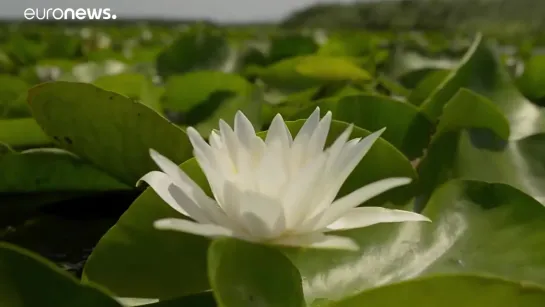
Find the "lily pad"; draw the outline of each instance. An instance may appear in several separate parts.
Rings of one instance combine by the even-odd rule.
[[[174,42],[159,53],[156,59],[156,66],[158,74],[165,78],[175,74],[179,74],[200,69],[212,69],[221,67],[229,54],[229,47],[228,42],[219,30],[206,27],[202,27],[199,25],[180,34]]]
[[[259,78],[271,87],[289,91],[298,91],[321,85],[328,82],[343,81],[352,81],[358,83],[364,82],[370,79],[370,75],[363,69],[358,66],[351,58],[343,57],[336,57],[311,55],[299,56],[282,60],[263,68],[256,68],[255,71]]]
[[[348,252],[293,249],[285,250],[303,276],[305,294],[309,302],[318,299],[338,300],[354,295],[363,290],[424,276],[465,273],[493,275],[508,279],[545,285],[545,251],[539,247],[545,244],[545,208],[531,197],[508,185],[465,180],[454,180],[436,189],[422,214],[432,219],[431,223],[410,222],[374,225],[369,227],[338,233],[353,238],[360,246],[360,252]]]
[[[191,157],[191,146],[185,132],[145,105],[118,94],[104,90],[90,84],[66,82],[53,82],[36,86],[29,91],[29,102],[35,119],[48,135],[54,138],[56,144],[63,148],[79,155],[128,185],[133,185],[147,172],[156,168],[149,155],[149,148],[154,148],[166,154],[175,162],[180,163]]]
[[[270,46],[268,59],[270,63],[273,63],[290,57],[308,55],[315,53],[318,49],[318,45],[312,37],[304,35],[298,34],[293,34],[289,35],[281,35],[271,38],[270,42]]]
[[[509,307],[513,306],[540,307],[545,299],[545,289],[536,285],[524,284],[492,277],[464,275],[455,275],[453,276],[441,276],[421,278],[415,280],[403,282],[368,290],[355,296],[330,305],[332,307],[359,307],[364,305],[377,306],[433,306],[456,307],[460,306],[471,307],[493,306],[498,307]]]
[[[6,243],[0,243],[0,305],[12,307],[43,306],[50,306],[67,307],[71,306],[92,307],[100,306],[109,307],[121,307],[116,301],[97,288],[87,285],[82,285],[72,276],[58,268],[53,264],[25,250]]]
[[[545,82],[545,55],[541,54],[537,54],[530,57],[524,66],[524,71],[522,75],[517,80],[517,84],[520,89],[525,96],[534,101],[538,101],[545,97],[545,89],[543,85]]]
[[[256,306],[287,307],[301,307],[305,306],[300,274],[290,261],[279,251],[263,245],[252,244],[232,239],[219,239],[211,243],[208,252],[208,270],[213,291],[219,305],[227,307],[252,307]]]
[[[86,192],[93,191],[98,191],[123,190],[130,189],[130,187],[109,176],[70,153],[63,150],[50,148],[52,149],[39,149],[18,153],[14,152],[0,156],[0,193],[28,193],[61,191],[65,192],[72,191]]]
[[[545,132],[545,111],[525,98],[518,90],[497,56],[486,41],[478,35],[473,44],[464,57],[457,69],[454,69],[420,106],[425,113],[433,119],[437,119],[441,115],[444,105],[457,93],[460,88],[466,88],[487,97],[501,109],[510,122],[511,128],[511,139],[520,139],[541,132]]]
[[[423,190],[427,195],[438,185],[452,178],[461,178],[509,184],[529,194],[541,203],[545,204],[545,192],[542,187],[545,186],[545,165],[542,158],[545,154],[545,133],[540,133],[516,140],[509,139],[511,131],[518,129],[512,123],[509,127],[508,120],[502,113],[500,108],[482,96],[466,91],[460,91],[445,107],[436,133],[426,155],[418,167]]]
[[[52,139],[47,135],[43,131],[34,118],[20,118],[18,119],[0,119],[0,141],[7,144],[16,149],[39,147],[52,144]]]
[[[121,74],[102,76],[94,80],[93,84],[108,91],[111,91],[129,97],[130,99],[137,100],[143,104],[146,105],[160,113],[162,112],[162,108],[159,102],[159,98],[154,90],[154,86],[149,78],[141,74],[131,73],[125,73]]]
[[[164,107],[179,112],[187,112],[209,99],[211,95],[221,92],[226,94],[239,95],[251,95],[253,88],[252,84],[243,78],[235,74],[231,74],[214,71],[200,71],[188,73],[183,75],[174,75],[169,78],[165,86]]]
[[[436,70],[431,72],[424,77],[411,92],[407,98],[410,103],[416,106],[420,106],[435,90],[447,77],[451,72],[448,70]]]
[[[404,153],[409,159],[413,159],[422,155],[422,150],[426,148],[434,128],[430,120],[414,106],[397,100],[382,96],[365,94],[341,97],[339,100],[333,99],[324,99],[324,101],[318,104],[324,112],[331,109],[334,119],[352,123],[362,128],[372,131],[380,130],[385,127],[387,128],[382,137]]]
[[[8,75],[0,75],[0,118],[15,118],[28,117],[30,116],[30,112],[26,104],[24,99],[29,86],[25,81],[16,77]]]

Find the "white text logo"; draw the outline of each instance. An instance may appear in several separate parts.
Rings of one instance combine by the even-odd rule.
[[[118,17],[116,15],[111,13],[111,8],[79,8],[75,9],[71,8],[62,9],[58,8],[27,8],[24,12],[24,17],[28,20],[71,20],[114,20]]]

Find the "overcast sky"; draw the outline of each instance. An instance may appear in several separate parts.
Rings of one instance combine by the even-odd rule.
[[[0,0],[0,18],[22,18],[25,8],[36,8],[40,9],[47,8],[109,8],[118,18],[129,17],[188,18],[207,18],[222,22],[242,21],[276,20],[286,17],[289,13],[312,4],[328,2],[337,3],[350,3],[356,0]]]

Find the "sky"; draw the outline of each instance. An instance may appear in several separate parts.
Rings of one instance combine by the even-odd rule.
[[[0,18],[18,18],[23,19],[23,12],[28,8],[39,9],[58,8],[62,9],[71,8],[110,8],[112,13],[116,14],[118,19],[125,18],[145,17],[160,18],[182,18],[209,19],[219,22],[271,21],[279,20],[287,16],[294,11],[318,3],[351,3],[357,0],[225,0],[0,0]]]

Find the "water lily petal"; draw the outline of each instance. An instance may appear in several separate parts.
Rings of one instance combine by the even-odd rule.
[[[293,141],[293,138],[282,117],[281,114],[277,114],[273,119],[266,136],[265,143],[268,145],[275,141],[280,141],[284,150],[287,150],[291,145]]]
[[[272,197],[256,192],[247,190],[245,191],[240,191],[240,218],[243,224],[244,223],[251,234],[256,237],[267,239],[280,235],[286,227],[284,211],[279,199],[276,197]]]
[[[161,219],[154,222],[154,228],[161,230],[167,230],[178,231],[186,233],[214,238],[219,237],[233,237],[235,233],[231,230],[217,225],[211,224],[206,224],[196,223],[188,220],[171,218],[167,218],[165,219]]]
[[[305,122],[299,131],[293,142],[290,155],[289,162],[289,173],[292,174],[296,173],[302,166],[306,159],[308,147],[311,137],[318,126],[320,121],[320,109],[316,108],[314,112],[311,115]]]
[[[381,135],[387,128],[382,129],[377,131],[370,134],[362,140],[355,144],[350,142],[356,140],[354,139],[347,143],[338,157],[334,168],[330,169],[333,171],[338,169],[338,171],[331,174],[335,179],[334,180],[341,184],[345,181],[361,161]]]
[[[186,132],[192,145],[194,149],[195,150],[200,151],[203,156],[207,159],[209,163],[214,163],[215,161],[214,156],[213,154],[210,146],[202,137],[193,127],[187,127]],[[153,154],[152,157],[153,159]]]
[[[267,149],[264,153],[259,165],[257,166],[255,181],[257,185],[257,190],[266,195],[278,195],[281,191],[288,181],[288,170],[285,161],[280,158],[283,153],[282,147],[283,145],[278,139],[268,145]]]
[[[140,184],[140,182],[146,182],[158,195],[162,199],[170,206],[175,210],[179,212],[188,217],[193,218],[184,207],[183,207],[179,201],[180,199],[174,196],[171,192],[170,187],[174,185],[173,181],[169,176],[162,172],[156,171],[152,171],[143,176],[138,182],[137,184]],[[189,198],[188,202],[195,206],[197,206]]]
[[[150,155],[155,162],[161,169],[164,173],[171,177],[172,181],[177,185],[196,203],[201,206],[208,206],[216,203],[214,200],[208,196],[206,194],[179,166],[167,158],[156,151],[150,148]]]
[[[338,219],[351,209],[356,207],[368,200],[387,191],[396,187],[402,186],[410,183],[413,180],[410,178],[389,178],[377,181],[360,188],[345,196],[338,199],[332,203],[330,208],[328,208],[316,226],[319,228],[325,227]]]
[[[343,132],[333,143],[326,151],[328,154],[328,161],[326,167],[326,171],[329,172],[334,164],[337,160],[339,155],[342,151],[350,136],[352,132],[354,125],[350,124]]]
[[[223,224],[226,222],[226,218],[222,217],[222,213],[221,210],[216,210],[215,214],[211,214],[209,213],[215,210],[210,210],[206,207],[202,208],[197,204],[185,193],[178,186],[174,184],[170,184],[167,189],[171,196],[175,199],[179,206],[185,210],[189,215],[193,219],[201,223],[214,223]]]
[[[323,151],[331,124],[332,118],[332,114],[329,110],[323,118],[322,118],[317,127],[310,138],[307,148],[307,159]]]
[[[314,207],[310,209],[310,211],[307,217],[308,218],[314,217],[327,208],[335,198],[335,197],[339,190],[334,188],[337,186],[336,182],[331,180],[330,175],[332,172],[331,168],[334,167],[339,155],[342,151],[352,132],[354,126],[351,123],[345,130],[333,143],[326,151],[327,156],[327,160],[324,167],[324,173],[328,176],[322,176],[315,190],[320,191],[319,193],[315,193],[314,197],[311,201]]]
[[[215,130],[212,130],[210,134],[209,139],[210,145],[213,149],[218,150],[222,149],[223,147],[224,146],[220,136],[218,134]]]
[[[308,234],[298,235],[281,238],[276,240],[272,243],[281,245],[297,247],[304,247],[322,249],[329,249],[348,250],[355,251],[359,250],[359,246],[351,239],[347,237],[329,235],[325,235],[322,233],[310,233]]]
[[[380,207],[357,207],[349,210],[341,217],[331,224],[327,226],[327,229],[331,231],[345,230],[370,226],[375,224],[384,223],[406,222],[413,221],[424,221],[431,222],[431,220],[425,216],[414,212],[401,210],[391,209]]]
[[[346,180],[370,149],[374,143],[385,130],[385,128],[370,134],[362,140],[358,138],[345,142],[352,128],[350,126],[336,141],[331,148],[330,159],[326,167],[326,171],[328,180],[322,188],[323,192],[323,196],[320,200],[316,202],[315,208],[308,216],[304,228],[309,228],[309,223],[314,224],[331,203],[333,201]],[[345,144],[339,152],[339,148],[342,144],[344,140]]]
[[[315,203],[312,202],[316,195],[322,195],[322,191],[318,189],[315,189],[317,182],[323,179],[324,175],[324,165],[327,160],[327,154],[321,152],[296,174],[294,178],[290,182],[283,196],[283,206],[286,213],[286,223],[288,228],[296,227],[302,221],[312,208]]]
[[[241,111],[237,111],[235,116],[234,127],[234,131],[238,138],[241,144],[247,148],[247,149],[251,149],[252,145],[252,141],[255,136],[255,132],[254,128],[252,124],[249,120]]]
[[[195,183],[181,168],[170,160],[154,150],[150,148],[150,154],[152,158],[163,171],[163,172],[169,176],[173,183],[179,187],[184,194],[203,211],[205,211],[207,218],[224,225],[228,222],[225,215],[221,210],[216,201],[210,197],[202,190],[200,186]]]
[[[320,121],[320,109],[321,108],[317,107],[310,116],[305,122],[302,127],[301,127],[294,140],[294,143],[298,143],[302,145],[306,145],[306,141],[305,144],[301,144],[304,138],[307,142],[309,140],[311,136],[318,126]]]
[[[226,151],[231,159],[232,164],[233,168],[232,170],[234,173],[238,172],[238,167],[237,163],[239,159],[238,158],[238,153],[240,150],[240,144],[238,138],[234,132],[231,128],[224,120],[220,119],[219,124],[222,141],[224,142]]]

